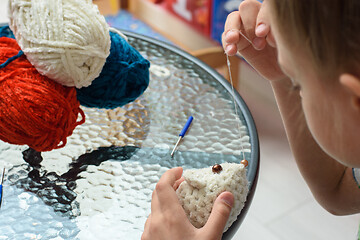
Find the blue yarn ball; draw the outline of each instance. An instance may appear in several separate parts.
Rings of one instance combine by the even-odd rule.
[[[15,37],[13,33],[9,27],[10,26],[5,25],[7,26],[0,27],[0,37],[6,37],[10,38],[15,39]]]
[[[108,57],[100,75],[94,80],[90,86],[77,89],[77,97],[81,105],[93,108],[100,108],[113,109],[124,105],[133,101],[141,95],[145,91],[149,84],[149,69],[150,65],[149,61],[142,57],[140,53],[129,44],[126,40],[116,33],[110,32],[111,43],[110,54]],[[0,27],[0,37],[6,37],[15,38],[11,30],[8,26]]]
[[[89,107],[113,109],[124,105],[135,100],[137,98],[145,91],[149,83],[149,69],[150,65],[149,61],[142,57],[140,53],[136,50],[123,38],[116,33],[110,31],[111,43],[110,54],[107,59],[105,64],[98,78],[95,79],[90,86],[77,89],[77,97],[81,105]]]

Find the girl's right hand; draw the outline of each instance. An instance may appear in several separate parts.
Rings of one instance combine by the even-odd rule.
[[[246,60],[250,64],[265,78],[269,80],[280,80],[286,78],[286,77],[279,67],[277,59],[277,52],[274,38],[271,33],[269,14],[268,15],[269,7],[267,1],[264,0],[263,4],[255,0],[245,0],[240,5],[238,11],[235,11],[229,14],[226,21],[224,31],[222,38],[223,47],[226,53],[230,56],[240,53]],[[246,38],[241,35],[244,34]]]

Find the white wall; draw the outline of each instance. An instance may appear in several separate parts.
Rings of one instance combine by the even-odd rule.
[[[0,0],[0,23],[8,22],[8,17],[7,13],[8,5],[8,0]]]

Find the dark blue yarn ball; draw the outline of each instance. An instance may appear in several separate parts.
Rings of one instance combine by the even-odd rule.
[[[0,37],[6,37],[15,39],[15,37],[13,33],[9,27],[10,26],[5,25],[7,26],[0,27]]]
[[[149,69],[150,65],[149,61],[143,58],[140,53],[136,50],[123,38],[116,33],[110,31],[111,43],[110,54],[107,59],[105,64],[98,78],[95,79],[90,86],[77,89],[77,97],[81,105],[89,107],[113,109],[124,105],[135,100],[137,98],[145,91],[149,83]]]
[[[142,57],[140,53],[129,44],[126,40],[116,33],[110,31],[111,43],[110,54],[107,59],[105,64],[98,78],[95,79],[90,86],[77,89],[77,97],[81,105],[93,108],[100,108],[113,109],[124,105],[133,101],[141,95],[146,89],[149,83],[149,69],[150,65],[149,61]],[[8,26],[0,27],[0,36],[15,38],[12,32]]]

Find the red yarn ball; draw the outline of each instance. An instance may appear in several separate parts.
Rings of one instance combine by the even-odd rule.
[[[67,140],[66,138],[71,135],[76,126],[84,123],[85,119],[84,113],[80,108],[80,104],[77,99],[75,88],[66,87],[61,85],[38,73],[37,71],[23,55],[0,70],[0,139],[11,144],[23,145],[27,145],[37,151],[48,151],[65,146]],[[15,39],[0,37],[0,65],[8,59],[18,54],[20,48]],[[80,113],[81,119],[77,121]]]

